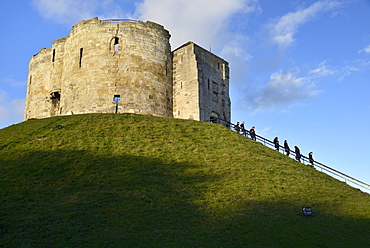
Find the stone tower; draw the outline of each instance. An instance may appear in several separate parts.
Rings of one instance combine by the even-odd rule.
[[[76,23],[66,38],[58,39],[53,42],[51,48],[42,49],[32,57],[29,63],[28,83],[24,119],[41,118],[61,115],[91,113],[134,113],[199,120],[208,120],[212,117],[220,117],[230,122],[229,76],[228,63],[215,55],[190,42],[179,48],[172,53],[169,41],[171,34],[160,25],[152,22],[117,20],[109,20],[103,21],[96,18]]]
[[[174,118],[191,119],[206,121],[216,117],[226,120],[230,122],[231,115],[230,111],[231,105],[229,94],[229,71],[228,62],[208,51],[200,47],[192,42],[188,42],[173,52],[173,89],[174,95],[173,102]]]

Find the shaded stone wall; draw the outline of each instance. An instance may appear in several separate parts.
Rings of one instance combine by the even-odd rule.
[[[231,119],[231,103],[229,95],[229,69],[228,62],[208,51],[191,42],[189,42],[173,52],[174,74],[174,118],[193,119],[203,121],[207,121],[214,117],[218,117],[228,121]]]

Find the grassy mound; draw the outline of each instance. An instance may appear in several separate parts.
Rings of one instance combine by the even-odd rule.
[[[220,125],[196,121],[129,114],[87,114],[31,120],[0,130],[0,246],[6,247],[265,247],[370,247],[370,196],[308,166],[297,162],[256,142],[235,133]],[[310,206],[313,210],[313,216],[302,216],[301,206]]]

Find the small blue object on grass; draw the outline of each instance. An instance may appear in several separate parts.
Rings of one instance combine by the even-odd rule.
[[[304,216],[311,216],[312,214],[312,208],[310,207],[302,207],[302,212]]]

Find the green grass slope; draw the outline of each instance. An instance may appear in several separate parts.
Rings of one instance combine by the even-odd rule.
[[[0,130],[0,247],[266,247],[370,247],[370,196],[308,166],[297,162],[256,142],[235,133],[220,125],[202,122],[131,114],[87,114],[31,120]],[[301,206],[312,206],[314,216],[302,216]]]

